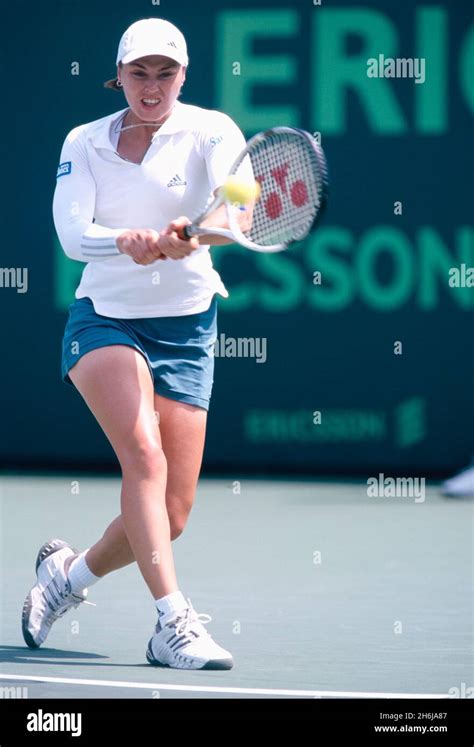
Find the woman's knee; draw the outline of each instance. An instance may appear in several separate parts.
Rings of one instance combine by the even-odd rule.
[[[170,516],[170,535],[171,541],[176,540],[183,532],[186,524],[186,520],[171,518]]]
[[[168,514],[170,525],[170,532],[171,540],[177,539],[183,532],[187,523],[192,506],[193,500],[182,500],[178,502],[170,502],[167,496]]]
[[[166,457],[160,444],[156,441],[148,439],[132,441],[125,445],[118,456],[122,469],[125,474],[135,474],[144,477],[152,477],[157,475],[161,475],[166,471],[167,467]]]

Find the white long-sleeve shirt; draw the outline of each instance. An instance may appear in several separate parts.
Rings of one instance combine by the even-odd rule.
[[[96,313],[117,318],[136,318],[185,315],[207,310],[213,293],[228,294],[218,274],[213,268],[208,245],[202,245],[183,260],[158,260],[148,265],[139,265],[117,248],[116,239],[126,229],[150,228],[160,231],[179,215],[195,218],[205,207],[213,191],[223,184],[233,162],[245,146],[245,138],[235,123],[223,113],[177,102],[170,116],[154,134],[149,148],[139,165],[120,156],[116,151],[120,128],[128,108],[75,128],[67,135],[61,152],[53,203],[53,218],[60,242],[67,257],[87,263],[76,291],[76,298],[91,297]]]

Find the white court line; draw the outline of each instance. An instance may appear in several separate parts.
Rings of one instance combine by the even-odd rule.
[[[399,693],[310,690],[274,689],[206,686],[178,685],[159,683],[152,683],[116,681],[108,681],[88,679],[80,679],[42,676],[18,675],[0,673],[0,680],[13,680],[47,682],[59,684],[140,689],[151,689],[193,692],[224,693],[246,695],[264,695],[287,696],[320,698],[324,697],[345,698],[376,698],[415,699],[437,699],[448,698],[447,693],[441,694]]]

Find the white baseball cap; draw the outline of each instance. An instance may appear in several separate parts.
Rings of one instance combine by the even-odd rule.
[[[160,55],[168,57],[185,66],[188,65],[187,45],[184,36],[178,28],[166,20],[154,18],[140,20],[134,23],[125,31],[120,40],[117,56],[116,63],[127,64],[142,57],[153,55]],[[105,87],[117,88],[116,78],[103,83]]]

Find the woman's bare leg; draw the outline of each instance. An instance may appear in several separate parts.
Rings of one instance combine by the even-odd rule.
[[[155,411],[159,414],[159,419],[162,444],[168,466],[168,478],[166,492],[166,501],[170,526],[171,540],[177,539],[183,531],[193,504],[202,461],[207,417],[207,412],[201,408],[171,400],[155,393],[154,398]],[[109,524],[102,538],[89,549],[85,557],[88,566],[93,573],[100,577],[136,561],[126,535],[121,514]],[[66,570],[76,556],[71,556],[67,562]],[[187,449],[183,449],[182,444],[187,444]]]
[[[105,531],[103,535],[95,544],[90,547],[85,556],[86,561],[89,568],[94,575],[101,577],[113,571],[121,568],[135,562],[135,557],[128,541],[123,524],[122,516],[118,515],[110,524]],[[66,574],[70,564],[78,555],[73,555],[68,558],[65,563]]]
[[[153,385],[147,365],[142,355],[129,346],[115,345],[91,351],[82,357],[69,373],[71,379],[85,400],[112,445],[122,468],[121,516],[127,540],[147,584],[155,600],[178,589],[171,546],[170,525],[166,502],[167,463],[162,447],[160,432],[155,413]]]

